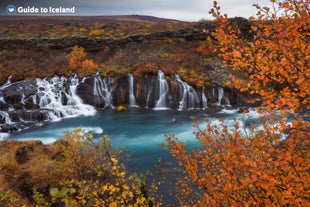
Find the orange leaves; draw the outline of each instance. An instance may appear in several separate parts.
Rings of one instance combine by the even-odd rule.
[[[98,65],[94,63],[94,61],[90,59],[86,59],[86,52],[85,52],[83,47],[74,46],[73,49],[68,58],[68,61],[69,67],[71,71],[69,72],[73,72],[78,73],[78,74],[80,77],[84,77],[95,73],[98,67]],[[70,75],[72,74],[67,74]]]
[[[226,23],[230,21],[221,14],[217,4],[215,4],[212,13],[219,21],[220,26],[212,35],[216,38],[220,47],[218,51],[220,52],[225,64],[227,64],[235,70],[250,74],[249,79],[242,80],[247,83],[249,91],[257,92],[264,97],[266,92],[269,93],[268,102],[264,102],[266,106],[271,109],[278,108],[288,108],[297,111],[305,106],[309,105],[306,97],[310,97],[310,68],[307,59],[309,52],[309,47],[308,34],[310,19],[308,7],[304,0],[293,1],[281,1],[274,1],[276,6],[285,11],[281,17],[273,12],[275,11],[267,7],[262,7],[255,5],[259,12],[257,21],[251,23],[254,34],[254,41],[247,39],[236,37],[236,30],[230,25]],[[267,19],[273,19],[273,21],[266,22]],[[273,89],[273,94],[268,92]]]
[[[70,69],[75,69],[79,67],[84,59],[85,59],[86,55],[85,51],[84,51],[83,47],[74,46],[73,49],[68,58],[68,61]]]
[[[168,143],[167,148],[172,154],[182,165],[180,166],[184,171],[184,176],[179,177],[177,185],[181,187],[179,200],[182,205],[197,206],[207,206],[218,205],[237,206],[241,203],[246,206],[259,205],[274,206],[278,206],[307,203],[307,188],[310,178],[309,171],[310,155],[308,149],[310,145],[309,139],[310,135],[310,131],[300,131],[300,125],[306,125],[303,127],[309,127],[308,123],[299,118],[291,124],[295,130],[290,132],[288,136],[284,141],[280,139],[279,133],[287,132],[288,123],[284,120],[275,120],[265,117],[265,121],[261,129],[253,128],[244,135],[241,132],[242,128],[236,122],[232,130],[228,130],[226,126],[222,123],[217,127],[207,120],[206,130],[199,128],[199,123],[194,123],[198,131],[194,133],[198,141],[202,143],[203,147],[193,153],[185,149],[185,145],[172,135],[168,135]],[[201,191],[194,194],[197,185]],[[186,198],[183,196],[186,191]]]

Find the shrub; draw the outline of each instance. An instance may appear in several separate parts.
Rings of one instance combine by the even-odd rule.
[[[2,143],[2,146],[6,146],[9,150],[5,150],[0,159],[0,177],[3,181],[0,186],[0,205],[13,205],[21,200],[32,205],[49,206],[56,202],[65,204],[67,206],[158,206],[153,195],[147,195],[146,186],[146,179],[134,174],[130,175],[126,174],[125,166],[119,162],[122,153],[119,149],[112,147],[106,135],[100,140],[96,140],[90,135],[84,133],[82,129],[78,129],[71,133],[66,132],[64,139],[56,141],[53,145],[43,145],[40,141],[20,142],[15,141]],[[16,199],[12,196],[18,195]]]

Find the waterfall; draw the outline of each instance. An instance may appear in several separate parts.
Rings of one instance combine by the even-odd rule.
[[[224,105],[227,106],[231,106],[230,103],[229,99],[224,95],[224,91],[222,87],[218,87],[218,98],[217,105],[220,105],[218,106],[222,105],[222,101],[224,100]]]
[[[1,103],[6,103],[4,99],[4,97],[0,97],[0,103],[3,102]]]
[[[71,78],[70,87],[70,95],[66,97],[69,99],[68,104],[69,105],[74,106],[78,106],[78,110],[79,109],[81,114],[87,116],[91,116],[95,114],[96,112],[96,111],[94,107],[83,103],[82,99],[77,95],[76,91],[77,85],[78,87],[79,81],[77,75],[75,75]],[[70,96],[71,94],[71,98]]]
[[[225,96],[224,95],[225,106],[231,107],[229,99]]]
[[[200,103],[198,94],[197,93],[193,87],[184,82],[180,79],[179,75],[175,75],[175,80],[178,82],[179,86],[179,110],[199,108],[199,103]]]
[[[129,106],[132,107],[136,107],[139,105],[137,105],[134,93],[134,79],[132,74],[127,74],[129,87]]]
[[[99,75],[96,75],[94,79],[93,95],[94,95],[98,102],[104,102],[104,108],[114,108],[113,104],[113,100],[112,93],[115,88],[115,86],[112,86],[110,76],[103,78]]]
[[[223,94],[224,96],[224,91],[222,87],[218,87],[218,100],[216,105],[219,105],[220,106],[222,102]]]
[[[7,80],[5,84],[1,86],[0,85],[0,90],[1,90],[11,85],[11,79],[12,75],[10,75]]]
[[[157,75],[157,79],[155,89],[156,97],[155,95],[156,100],[155,105],[155,109],[167,109],[167,96],[169,91],[169,87],[166,79],[165,78],[165,74],[160,70],[159,70]]]
[[[0,128],[2,131],[2,126],[6,126],[14,124],[14,123],[11,119],[8,113],[9,112],[4,111],[0,111]],[[0,141],[7,139],[9,137],[9,133],[6,133],[0,132]],[[0,102],[6,103],[5,102],[5,100],[4,102],[3,97],[0,97]]]
[[[3,122],[6,124],[10,125],[14,123],[14,121],[13,123],[8,113],[4,111],[0,111],[0,123]]]
[[[49,80],[47,79],[36,79],[36,82],[38,90],[34,96],[33,94],[33,99],[39,105],[41,109],[47,109],[48,114],[51,121],[58,120],[61,118],[72,117],[80,115],[94,115],[95,111],[94,107],[82,103],[81,99],[76,95],[76,88],[78,84],[78,80],[77,77],[72,77],[74,78],[69,79],[62,77],[55,76]],[[69,81],[69,90],[66,90],[66,85]]]
[[[147,94],[146,103],[146,108],[149,108],[150,100],[150,98],[152,91],[153,88],[151,86]]]
[[[208,108],[207,103],[207,98],[205,94],[205,87],[203,87],[202,90],[202,103],[203,109],[204,109]]]

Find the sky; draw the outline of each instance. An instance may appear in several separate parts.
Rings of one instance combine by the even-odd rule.
[[[40,8],[41,7],[69,7],[67,8],[75,7],[75,10],[73,14],[52,14],[55,15],[86,15],[90,16],[94,15],[130,15],[134,14],[143,15],[149,15],[158,17],[174,19],[186,21],[198,21],[202,19],[212,19],[212,16],[208,13],[213,4],[213,0],[0,0],[0,15],[7,15],[6,8],[10,5],[14,5],[16,8],[21,7],[25,8],[32,7]],[[263,6],[271,5],[269,0],[218,0],[218,3],[221,7],[223,13],[227,13],[231,17],[240,16],[248,18],[249,17],[256,14],[256,10],[251,4],[257,3]],[[44,15],[39,12],[35,14],[31,13],[17,13],[13,15]]]

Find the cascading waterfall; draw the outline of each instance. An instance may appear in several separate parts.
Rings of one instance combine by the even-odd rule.
[[[93,106],[105,108],[114,108],[114,103],[121,104],[128,103],[130,107],[137,107],[141,104],[147,108],[161,109],[176,108],[180,110],[192,109],[207,108],[209,103],[221,106],[230,106],[229,100],[225,95],[222,87],[215,87],[210,89],[203,87],[199,93],[191,86],[180,79],[179,75],[174,75],[168,82],[165,76],[164,72],[159,70],[156,79],[146,76],[136,84],[142,84],[134,87],[135,81],[133,75],[129,74],[127,76],[128,83],[116,85],[120,81],[116,81],[109,76],[102,78],[99,73],[89,77],[85,77],[80,81],[76,75],[69,78],[61,76],[56,76],[52,78],[38,79],[13,83],[9,79],[4,85],[0,86],[0,131],[15,131],[20,129],[24,129],[34,124],[51,121],[60,120],[61,118],[72,117],[82,115],[93,115],[97,112]],[[87,103],[92,105],[83,104],[83,100]],[[136,87],[140,91],[134,91]],[[119,95],[128,97],[116,97]],[[208,98],[210,94],[210,101]]]
[[[217,90],[218,88],[218,98],[217,105],[219,105],[220,106],[222,102],[223,94],[224,96],[224,91],[222,87],[218,87]]]
[[[225,96],[224,95],[225,106],[231,107],[231,105],[229,99]]]
[[[3,97],[0,97],[0,103],[4,103],[5,104],[6,103]]]
[[[197,93],[192,86],[188,85],[187,83],[182,81],[179,76],[180,75],[175,75],[175,79],[178,83],[179,85],[179,110],[190,109],[199,108],[199,103],[200,103],[198,94]]]
[[[69,79],[62,77],[58,77],[56,76],[49,80],[45,79],[36,79],[36,83],[38,88],[38,92],[33,96],[33,100],[39,100],[35,102],[37,102],[41,109],[47,109],[48,114],[51,121],[55,120],[59,120],[61,118],[72,117],[80,115],[94,115],[96,111],[93,107],[89,105],[83,104],[80,98],[76,94],[76,88],[78,84],[78,80],[76,76]],[[69,91],[67,91],[65,86],[67,81],[69,81]]]
[[[7,125],[11,125],[15,123],[13,122],[12,121],[8,113],[9,112],[4,111],[0,111],[0,125],[3,124]],[[5,139],[10,136],[9,135],[8,133],[7,133],[0,133],[0,141]],[[6,103],[3,97],[0,97],[0,103],[4,103],[4,104]]]
[[[104,108],[114,108],[113,104],[113,100],[112,93],[115,88],[116,87],[112,86],[110,76],[103,78],[99,75],[96,75],[94,79],[94,83],[93,92],[94,96],[98,99],[97,101],[105,103]]]
[[[8,113],[4,111],[0,111],[0,117],[1,123],[3,120],[4,123],[10,125],[14,123],[14,121],[13,123]]]
[[[70,100],[68,100],[68,105],[75,106],[77,106],[80,111],[82,115],[89,116],[91,116],[95,114],[96,112],[95,108],[92,106],[85,104],[83,104],[83,102],[79,96],[77,95],[76,91],[77,85],[78,87],[79,81],[77,76],[76,74],[71,78],[70,87],[70,93],[71,97],[69,96],[66,97]]]
[[[222,87],[218,87],[218,98],[217,105],[220,105],[218,106],[222,105],[222,101],[224,100],[224,105],[226,106],[230,106],[230,102],[228,98],[224,95],[224,91]]]
[[[202,103],[203,109],[204,109],[208,108],[207,104],[207,100],[208,101],[206,96],[205,93],[205,87],[203,87],[202,90]]]
[[[156,96],[155,109],[167,109],[167,96],[169,91],[169,87],[166,79],[165,78],[165,73],[160,70],[159,70],[157,75],[157,79],[155,88]]]
[[[5,88],[10,86],[11,84],[11,79],[12,75],[10,75],[7,80],[6,83],[1,86],[0,85],[0,90],[4,89]]]
[[[136,107],[139,105],[137,105],[134,93],[134,79],[132,74],[127,74],[129,87],[129,106],[132,107]]]

